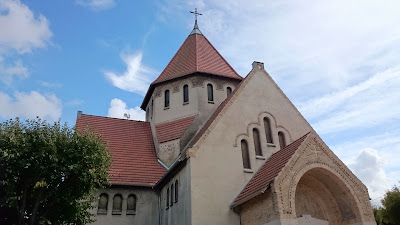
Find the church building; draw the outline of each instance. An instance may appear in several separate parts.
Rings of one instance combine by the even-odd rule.
[[[370,225],[375,224],[367,188],[329,148],[269,75],[261,62],[253,62],[251,72],[241,77],[228,63],[201,32],[196,21],[194,28],[159,76],[150,85],[141,106],[146,112],[146,121],[139,121],[90,115],[78,112],[76,127],[81,130],[86,127],[98,133],[108,145],[112,158],[112,165],[109,171],[111,186],[95,193],[98,201],[94,203],[95,225],[131,225],[135,224],[156,225],[299,225],[307,224],[334,225]]]

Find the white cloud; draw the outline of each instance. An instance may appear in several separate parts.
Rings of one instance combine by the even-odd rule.
[[[334,93],[315,98],[300,104],[299,110],[304,114],[306,118],[311,119],[315,129],[321,134],[328,133],[333,133],[352,129],[370,127],[376,126],[387,122],[400,120],[400,105],[397,103],[400,98],[400,93],[398,89],[400,86],[400,69],[390,69],[379,73],[366,80],[355,85]]]
[[[61,100],[54,95],[43,95],[35,91],[31,91],[30,93],[16,92],[13,98],[6,94],[0,91],[0,117],[6,119],[10,119],[15,117],[30,118],[35,118],[36,116],[53,121],[57,121],[61,117],[61,113],[62,109]]]
[[[128,108],[125,102],[117,98],[115,98],[111,100],[110,105],[108,112],[108,116],[111,117],[125,119],[124,114],[128,114],[129,115],[131,120],[139,120],[144,121],[145,119],[145,111],[141,110],[140,107],[137,106],[133,108]]]
[[[143,53],[139,52],[134,54],[121,54],[121,59],[123,60],[127,67],[126,71],[122,75],[115,72],[108,71],[104,72],[105,77],[115,86],[123,90],[133,92],[144,96],[151,82],[155,78],[156,72],[152,69],[148,68],[142,64],[142,54]]]
[[[15,77],[17,77],[21,79],[24,79],[28,77],[29,75],[28,69],[24,66],[20,60],[14,62],[14,65],[7,65],[6,66],[2,59],[0,56],[0,80],[7,85],[10,85]]]
[[[96,11],[104,10],[109,9],[115,6],[115,1],[113,0],[76,0],[76,3],[80,5],[82,5]]]
[[[378,154],[377,150],[371,148],[367,148],[360,151],[360,152],[353,162],[349,164],[350,169],[354,172],[357,177],[367,186],[370,196],[374,205],[381,205],[380,200],[388,189],[390,189],[399,182],[384,171],[383,165],[384,161]]]
[[[21,54],[31,52],[35,48],[40,48],[45,47],[52,35],[52,33],[49,28],[49,21],[42,15],[35,17],[32,11],[25,5],[18,0],[0,0],[0,30],[3,30],[0,33],[0,54],[5,51],[14,50]]]

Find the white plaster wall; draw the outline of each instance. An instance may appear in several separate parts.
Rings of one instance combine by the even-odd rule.
[[[107,215],[103,215],[97,214],[97,208],[98,202],[94,202],[95,208],[90,211],[96,215],[94,218],[96,220],[92,225],[126,225],[139,224],[154,225],[158,225],[158,197],[155,191],[154,191],[149,188],[147,189],[131,187],[123,188],[111,188],[113,187],[103,190],[99,190],[96,194],[97,198],[103,193],[108,194],[108,208]],[[122,208],[122,215],[112,215],[113,201],[113,197],[117,194],[121,194],[123,199]],[[126,215],[127,199],[130,194],[135,194],[137,198],[136,207],[136,215]]]
[[[232,105],[228,107],[224,115],[215,123],[215,127],[211,126],[211,131],[205,139],[198,142],[190,151],[195,151],[194,156],[190,158],[192,179],[192,224],[240,224],[239,216],[232,211],[229,207],[235,198],[258,169],[266,160],[255,158],[254,145],[251,130],[253,126],[259,126],[259,115],[263,112],[269,112],[276,119],[277,127],[273,127],[274,138],[277,142],[277,132],[285,128],[286,133],[291,136],[286,138],[288,144],[302,136],[312,129],[281,92],[269,76],[262,70],[253,70],[244,84],[240,86]],[[235,147],[235,143],[239,136],[248,140],[251,163],[253,173],[245,173],[243,168],[240,144]],[[264,140],[263,153],[266,158],[278,150],[280,144],[272,145],[267,145]],[[265,138],[264,130],[259,128],[261,139]]]
[[[161,207],[160,211],[161,219],[161,225],[189,225],[191,221],[190,222],[191,214],[191,206],[190,189],[191,185],[190,180],[190,167],[187,162],[184,168],[181,169],[178,173],[168,180],[168,181],[161,190]],[[174,183],[174,186],[177,179],[179,184],[178,193],[178,202],[174,202],[173,206],[166,207],[166,199],[167,187],[171,188],[171,184]]]

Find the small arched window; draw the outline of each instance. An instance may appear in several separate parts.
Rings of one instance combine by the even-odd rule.
[[[183,88],[183,101],[184,103],[188,103],[189,101],[189,90],[188,85],[184,85]]]
[[[169,194],[170,196],[169,188],[167,188],[166,199],[166,209],[170,208],[169,207]]]
[[[174,201],[174,185],[172,182],[171,187],[171,195],[170,202],[170,206],[172,206]]]
[[[248,144],[247,144],[246,140],[241,140],[242,160],[243,158],[243,167],[246,169],[251,169],[250,165],[250,161],[248,148]]]
[[[118,194],[114,196],[113,201],[113,207],[112,214],[115,214],[120,215],[122,212],[122,196],[119,194]]]
[[[101,214],[107,214],[108,204],[108,195],[104,193],[102,194],[101,194],[99,199],[98,206],[98,212],[96,213]]]
[[[178,202],[178,180],[176,180],[175,183],[175,202]]]
[[[284,133],[280,131],[278,133],[279,141],[281,150],[282,149],[286,146],[286,142]]]
[[[207,84],[207,88],[208,100],[209,102],[213,102],[213,88],[212,84]]]
[[[227,90],[227,96],[229,96],[232,92],[232,88],[231,87],[227,87],[226,92]]]
[[[136,203],[137,199],[135,195],[133,194],[132,194],[128,196],[127,201],[127,210],[126,214],[128,215],[132,215],[135,214],[136,210]]]
[[[170,94],[169,90],[166,90],[164,94],[165,102],[164,101],[164,106],[165,108],[169,108],[170,104]]]
[[[258,129],[254,128],[253,129],[253,135],[255,150],[256,155],[258,156],[262,156],[262,151],[261,146],[260,137]]]
[[[153,116],[154,108],[153,110],[154,104],[153,100],[152,98],[151,105],[150,112],[151,110],[150,115],[151,115],[150,118],[154,117]]]
[[[265,117],[264,120],[264,125],[265,131],[267,142],[268,143],[273,143],[271,128],[271,126],[269,118]]]

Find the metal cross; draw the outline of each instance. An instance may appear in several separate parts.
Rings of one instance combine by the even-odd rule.
[[[192,12],[195,16],[195,23],[197,23],[197,17],[198,15],[202,15],[200,12],[199,14],[196,7],[195,10],[196,11],[190,11],[191,14]]]
[[[317,145],[314,145],[313,148],[313,150],[311,150],[311,154],[309,155],[314,154],[315,154],[316,158],[319,158],[319,155],[317,155],[321,153],[321,151],[317,150]]]

